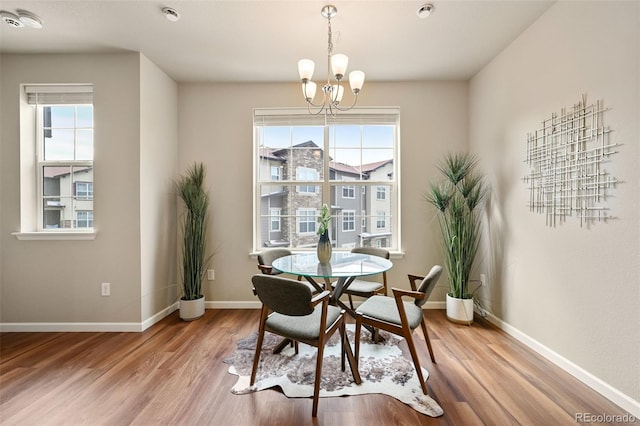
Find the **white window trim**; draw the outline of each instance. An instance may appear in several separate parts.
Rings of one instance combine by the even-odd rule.
[[[94,227],[92,231],[76,231],[44,232],[46,231],[38,232],[17,232],[11,233],[19,240],[24,241],[47,240],[95,240],[97,233]]]
[[[97,228],[68,229],[52,231],[42,227],[42,192],[39,144],[38,138],[41,137],[36,129],[40,124],[38,113],[38,104],[65,104],[69,105],[88,104],[93,104],[93,84],[38,84],[36,85],[21,85],[20,120],[20,149],[21,165],[23,160],[29,161],[29,166],[20,170],[20,184],[22,188],[28,188],[20,190],[20,203],[21,207],[20,222],[20,230],[11,234],[19,240],[26,241],[47,240],[51,241],[58,240],[90,241],[95,239],[98,232]]]

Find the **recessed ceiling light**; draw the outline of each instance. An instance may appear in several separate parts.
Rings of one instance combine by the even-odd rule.
[[[43,22],[39,17],[34,14],[27,11],[21,10],[17,10],[19,19],[25,26],[37,29],[43,29]]]
[[[170,7],[165,7],[161,9],[167,20],[174,22],[179,20],[180,18],[180,14],[174,9]]]
[[[10,26],[14,28],[20,28],[24,26],[24,23],[20,21],[19,17],[9,12],[4,11],[0,11],[0,16],[2,20],[3,21]]]
[[[428,17],[432,14],[434,10],[434,6],[431,4],[424,4],[416,12],[418,17],[424,19]]]

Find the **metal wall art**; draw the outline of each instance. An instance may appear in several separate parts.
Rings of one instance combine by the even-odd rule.
[[[613,130],[603,124],[603,115],[610,108],[604,108],[602,99],[591,105],[586,105],[586,94],[581,101],[567,111],[564,107],[559,114],[553,113],[550,119],[543,120],[542,128],[527,134],[526,161],[530,167],[530,173],[522,179],[527,183],[530,192],[528,205],[531,211],[546,214],[546,225],[555,227],[557,223],[563,223],[567,217],[573,216],[579,219],[581,226],[612,218],[605,204],[610,191],[618,181],[604,167],[611,155],[617,153],[615,149],[618,144],[610,142],[610,135]]]

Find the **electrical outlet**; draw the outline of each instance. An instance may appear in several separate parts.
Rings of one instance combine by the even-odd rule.
[[[110,283],[102,283],[101,286],[101,296],[110,296]]]
[[[214,281],[215,279],[215,273],[214,269],[208,269],[207,272],[207,279],[210,281]]]
[[[486,286],[486,275],[484,274],[480,274],[480,280],[481,286]]]

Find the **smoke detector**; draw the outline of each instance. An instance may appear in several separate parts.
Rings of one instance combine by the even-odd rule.
[[[169,21],[174,22],[178,21],[180,18],[180,14],[174,9],[170,7],[165,7],[161,9],[163,10],[162,11],[165,16]]]
[[[20,20],[18,16],[12,13],[4,11],[1,11],[0,14],[1,19],[8,25],[14,28],[19,28],[24,27],[24,23]]]
[[[25,26],[36,29],[43,29],[43,23],[41,19],[33,13],[23,10],[18,10],[18,18]]]
[[[418,17],[424,19],[428,17],[433,13],[434,9],[434,8],[433,4],[424,4],[418,9],[416,13]]]

